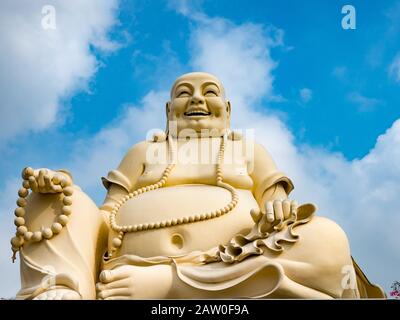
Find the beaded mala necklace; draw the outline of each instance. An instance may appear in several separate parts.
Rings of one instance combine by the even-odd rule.
[[[148,223],[121,226],[116,223],[116,217],[119,210],[127,201],[143,193],[158,189],[164,187],[172,170],[175,166],[175,162],[176,152],[174,148],[174,143],[170,135],[167,140],[170,162],[164,172],[160,180],[157,182],[148,186],[142,187],[137,189],[120,199],[114,206],[110,214],[109,219],[111,229],[119,234],[112,241],[111,253],[110,251],[107,257],[109,260],[122,244],[123,236],[127,233],[157,229],[173,226],[208,220],[216,218],[226,214],[233,210],[236,206],[238,202],[238,195],[234,187],[227,183],[223,182],[223,178],[222,165],[224,160],[225,142],[225,137],[222,136],[218,154],[216,182],[217,186],[227,189],[231,194],[231,201],[225,206],[214,211],[178,218]]]
[[[49,227],[42,226],[40,231],[31,231],[27,228],[26,223],[24,218],[25,214],[25,208],[27,204],[26,198],[29,194],[30,185],[29,181],[35,180],[34,171],[33,169],[28,167],[24,170],[22,175],[23,179],[22,186],[18,192],[19,197],[16,202],[18,207],[15,209],[14,213],[16,217],[14,221],[16,228],[16,235],[11,239],[12,253],[13,251],[12,260],[14,262],[16,258],[16,254],[22,247],[26,243],[30,241],[39,242],[43,240],[49,240],[56,235],[60,233],[63,227],[67,225],[70,216],[72,212],[71,208],[73,189],[70,183],[67,179],[59,179],[58,175],[53,178],[53,183],[56,185],[60,185],[62,189],[63,199],[62,197],[63,206],[60,213],[57,217],[55,222]]]

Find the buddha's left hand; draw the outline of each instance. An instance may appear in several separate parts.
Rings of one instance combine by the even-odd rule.
[[[288,219],[293,216],[297,215],[297,211],[298,205],[297,201],[294,201],[287,199],[283,200],[266,201],[265,205],[265,211],[266,217],[268,222],[272,225],[278,224]]]
[[[167,297],[172,285],[173,278],[171,266],[167,265],[141,266],[136,266],[124,265],[111,270],[105,270],[100,273],[100,282],[96,284],[97,295],[98,299],[111,300],[148,299],[156,298],[161,299]]]

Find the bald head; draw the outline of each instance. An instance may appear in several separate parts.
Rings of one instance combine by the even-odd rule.
[[[217,77],[212,74],[204,72],[192,72],[181,75],[177,78],[174,83],[171,89],[170,93],[171,99],[175,93],[175,89],[182,83],[194,81],[198,82],[201,81],[205,83],[209,82],[213,82],[217,85],[220,92],[221,97],[225,100],[225,90],[221,82]]]

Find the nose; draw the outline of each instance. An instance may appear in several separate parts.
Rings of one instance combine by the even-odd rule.
[[[196,91],[193,94],[191,101],[191,104],[204,104],[204,97],[200,92]]]

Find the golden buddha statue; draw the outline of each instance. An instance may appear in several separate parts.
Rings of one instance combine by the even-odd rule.
[[[116,170],[111,170],[103,182],[107,190],[106,199],[100,208],[76,185],[68,171],[25,168],[22,174],[23,180],[15,213],[16,235],[11,241],[14,257],[19,250],[22,288],[17,295],[17,299],[100,299],[193,298],[341,298],[385,297],[380,287],[371,284],[351,257],[348,241],[342,229],[331,220],[314,215],[317,208],[312,204],[299,205],[287,197],[293,189],[292,181],[279,171],[267,151],[252,139],[230,130],[231,104],[225,97],[223,85],[214,75],[196,72],[183,75],[176,80],[171,89],[171,101],[166,104],[167,131],[154,134],[151,140],[138,143],[129,150]]]

